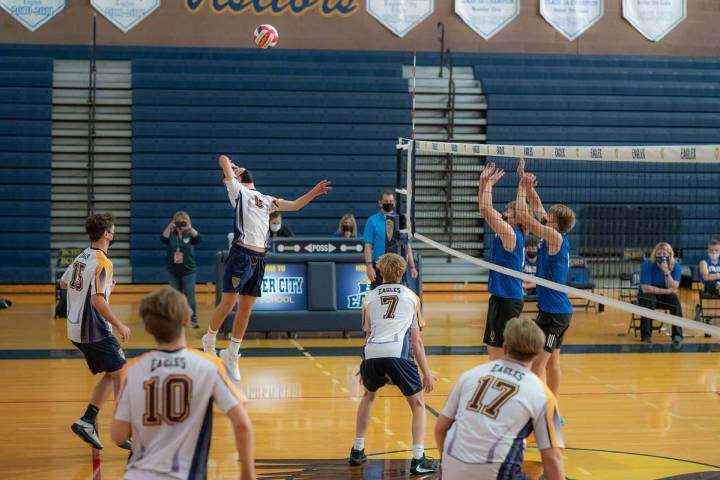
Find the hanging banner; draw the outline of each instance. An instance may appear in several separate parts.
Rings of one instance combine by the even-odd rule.
[[[91,5],[112,23],[123,32],[127,32],[141,22],[160,6],[160,0],[92,0]]]
[[[487,41],[519,15],[520,9],[519,0],[504,0],[500,2],[497,0],[455,0],[455,13],[474,31]]]
[[[540,0],[540,12],[544,19],[570,41],[572,41],[576,39],[603,16],[603,0]]]
[[[35,31],[65,8],[65,0],[0,0],[0,6],[11,16],[31,31]]]
[[[434,0],[367,0],[367,12],[387,28],[399,37],[403,37],[416,26],[433,13],[434,9]]]
[[[671,31],[686,18],[687,12],[687,0],[623,0],[623,17],[637,30],[650,41],[657,42],[661,40],[665,35]]]

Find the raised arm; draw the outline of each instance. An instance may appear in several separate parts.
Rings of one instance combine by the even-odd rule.
[[[225,181],[229,181],[235,178],[235,174],[233,170],[233,165],[230,159],[225,155],[220,155],[218,159],[219,164],[223,172]]]
[[[543,219],[547,217],[547,213],[544,208],[541,200],[535,189],[536,183],[535,181],[526,191],[527,202],[528,202],[532,211],[538,218]],[[525,160],[521,155],[518,166],[517,171],[519,179],[522,179],[525,175]]]
[[[547,242],[549,255],[554,255],[558,253],[562,244],[562,237],[560,233],[548,226],[541,224],[530,212],[527,205],[527,191],[529,186],[535,184],[536,180],[535,175],[526,173],[521,179],[518,188],[516,203],[516,213],[518,223],[523,225],[532,233]]]
[[[511,252],[515,249],[516,243],[516,235],[511,225],[503,219],[501,214],[493,208],[492,188],[504,175],[504,171],[495,167],[495,163],[491,163],[485,167],[480,177],[479,194],[478,200],[480,214],[488,225],[500,236],[503,246],[506,251]]]
[[[307,193],[293,201],[278,199],[276,203],[279,211],[297,211],[303,208],[317,197],[321,195],[326,195],[332,189],[330,180],[322,180],[309,191]]]

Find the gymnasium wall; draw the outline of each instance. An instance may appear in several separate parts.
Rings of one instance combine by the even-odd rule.
[[[165,0],[157,10],[126,34],[98,14],[98,42],[105,45],[185,46],[194,47],[251,47],[253,27],[262,22],[269,22],[277,27],[281,36],[280,47],[295,49],[408,50],[416,46],[418,50],[432,51],[438,49],[436,22],[444,22],[446,29],[446,46],[456,51],[540,53],[713,56],[720,53],[720,0],[688,0],[688,17],[658,43],[649,42],[622,17],[622,0],[604,0],[605,16],[575,41],[569,42],[539,15],[538,0],[521,0],[521,14],[488,42],[484,40],[470,29],[453,11],[453,0],[436,0],[434,13],[402,38],[398,38],[367,13],[364,0],[320,0],[300,15],[285,13],[279,15],[253,14],[251,9],[240,14],[230,14],[226,8],[221,14],[210,7],[216,0]],[[64,10],[36,31],[31,32],[4,12],[0,12],[0,43],[57,44],[86,44],[90,41],[93,10],[89,1],[68,1]],[[323,15],[320,8],[327,4],[334,13]],[[238,0],[217,1],[219,5],[243,3]],[[296,4],[313,4],[308,0],[296,0]],[[346,14],[336,13],[343,9],[350,12]]]

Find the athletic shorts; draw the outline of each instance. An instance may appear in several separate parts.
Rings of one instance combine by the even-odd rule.
[[[556,314],[540,311],[537,317],[536,322],[546,336],[544,350],[551,354],[555,349],[559,349],[562,345],[564,335],[569,327],[572,316],[572,314]]]
[[[520,300],[503,298],[492,295],[489,300],[488,305],[488,312],[484,337],[484,342],[486,345],[499,348],[503,346],[504,340],[504,330],[507,323],[510,319],[518,317],[521,313],[523,308],[524,302]]]
[[[387,384],[394,384],[399,388],[404,396],[408,397],[416,394],[422,390],[422,383],[417,366],[414,361],[400,358],[376,358],[365,360],[361,363],[360,372],[363,384],[368,391],[375,392]]]
[[[97,342],[85,343],[72,342],[83,354],[90,371],[94,374],[105,372],[114,372],[122,369],[126,362],[125,356],[119,343],[114,336],[110,336]]]
[[[261,297],[261,289],[265,271],[265,264],[264,253],[259,253],[237,245],[233,245],[227,257],[224,262],[223,283],[223,293],[237,293],[244,296]]]
[[[498,478],[499,471],[502,463],[486,463],[478,464],[466,463],[448,454],[443,454],[440,467],[439,480],[458,480],[481,479],[491,479]],[[504,478],[510,478],[514,480],[521,480],[526,479],[525,475],[520,471],[516,471],[513,475]],[[515,467],[510,470],[517,470]]]

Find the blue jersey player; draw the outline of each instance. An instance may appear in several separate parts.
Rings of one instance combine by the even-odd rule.
[[[229,348],[220,352],[220,356],[233,379],[237,382],[240,378],[238,363],[240,345],[246,331],[251,311],[257,297],[261,297],[261,289],[265,268],[264,255],[270,244],[269,218],[271,213],[277,211],[296,211],[301,209],[317,197],[328,193],[332,189],[328,180],[322,180],[304,195],[293,201],[289,201],[263,194],[256,190],[251,174],[247,169],[236,167],[226,155],[220,155],[219,164],[222,169],[230,203],[234,208],[234,228],[232,245],[224,264],[224,272],[221,301],[215,309],[207,332],[202,339],[203,348],[206,353],[216,354],[215,344],[217,332],[234,305],[239,302],[233,325]]]
[[[566,285],[569,268],[570,246],[567,234],[575,225],[575,213],[569,207],[559,204],[554,205],[546,212],[535,189],[536,177],[532,174],[526,174],[524,170],[524,160],[521,158],[518,172],[520,179],[516,202],[516,212],[518,219],[529,231],[541,239],[538,251],[536,276],[562,285]],[[558,396],[560,381],[560,370],[559,355],[564,335],[570,325],[573,309],[567,294],[538,284],[536,288],[539,314],[536,321],[545,334],[546,338],[544,349],[533,362],[533,372],[546,382],[555,395]],[[528,202],[533,211],[534,215],[529,211]]]
[[[509,202],[506,206],[505,213],[501,214],[493,208],[492,188],[503,176],[505,172],[491,163],[485,167],[480,177],[479,205],[480,213],[486,224],[496,233],[493,239],[490,262],[517,271],[522,271],[524,255],[524,233],[516,220],[515,202]],[[489,277],[489,290],[491,294],[488,305],[488,311],[483,343],[487,345],[490,362],[504,358],[503,347],[504,340],[503,335],[507,321],[519,316],[523,308],[524,291],[521,280],[491,270]]]

